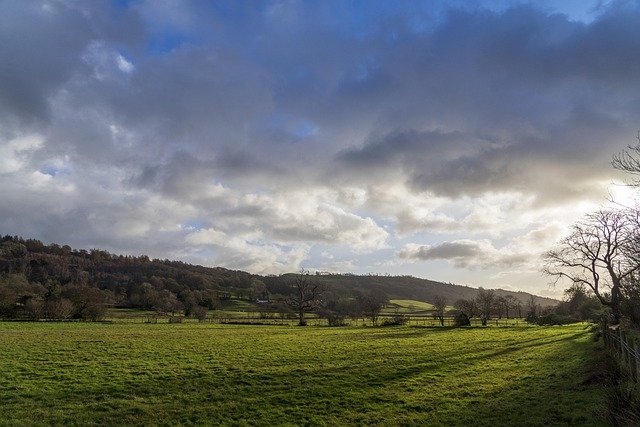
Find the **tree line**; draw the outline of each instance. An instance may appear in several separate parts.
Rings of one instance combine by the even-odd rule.
[[[33,320],[40,319],[76,319],[99,320],[105,316],[109,307],[151,310],[161,314],[177,314],[204,319],[209,311],[220,308],[229,299],[240,299],[259,303],[262,309],[297,317],[300,324],[306,324],[305,315],[311,310],[328,319],[331,324],[339,324],[349,317],[369,317],[376,324],[381,308],[388,302],[387,294],[380,291],[367,291],[359,289],[339,290],[318,282],[305,271],[297,275],[259,276],[240,271],[198,266],[176,261],[150,259],[146,256],[115,255],[103,250],[77,250],[55,244],[45,245],[38,240],[6,235],[0,238],[0,318]]]

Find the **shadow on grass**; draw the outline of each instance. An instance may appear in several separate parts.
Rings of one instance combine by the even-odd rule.
[[[89,383],[53,390],[40,390],[32,416],[46,424],[213,424],[250,425],[315,424],[342,425],[349,424],[482,425],[585,425],[598,420],[596,412],[598,399],[591,386],[582,384],[579,364],[560,364],[564,360],[579,359],[588,355],[595,343],[582,339],[586,333],[582,332],[495,343],[505,347],[496,351],[488,340],[479,341],[476,348],[453,354],[439,354],[428,350],[411,353],[411,358],[400,358],[401,350],[392,340],[425,335],[423,331],[408,330],[382,336],[366,334],[368,338],[389,338],[389,345],[360,352],[340,352],[343,347],[318,347],[318,353],[329,352],[331,356],[319,363],[292,359],[290,366],[259,366],[247,360],[247,365],[231,369],[217,369],[208,365],[185,367],[168,365],[165,372],[142,372],[137,376],[117,378],[96,378]],[[531,360],[523,368],[498,363],[514,354],[532,355],[548,345],[543,358]],[[495,376],[484,377],[485,373],[472,372],[475,367],[492,365],[496,364]],[[492,380],[508,374],[515,378],[511,384],[492,385]],[[555,382],[549,379],[560,371],[565,376],[565,381]],[[439,374],[438,382],[430,383],[427,374]],[[464,386],[465,382],[482,386]],[[380,348],[391,349],[379,354]]]

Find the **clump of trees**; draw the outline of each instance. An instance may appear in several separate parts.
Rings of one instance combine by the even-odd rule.
[[[529,303],[527,321],[541,325],[557,325],[573,323],[580,321],[597,321],[603,314],[602,306],[598,299],[594,296],[586,286],[581,284],[574,284],[565,291],[563,301],[552,309],[542,310],[539,306]]]
[[[102,250],[75,250],[68,246],[54,244],[46,245],[38,240],[6,235],[0,238],[0,318],[11,319],[75,319],[98,320],[103,318],[109,307],[137,308],[165,313],[178,313],[199,318],[208,310],[218,308],[223,301],[232,295],[246,298],[263,297],[267,291],[264,284],[254,279],[250,274],[218,268],[209,268],[165,260],[151,260],[146,256],[130,256],[114,255]]]
[[[494,290],[488,290],[480,287],[475,299],[459,299],[453,304],[456,311],[454,321],[456,326],[470,326],[472,317],[478,317],[482,325],[485,327],[494,316],[500,319],[505,315],[508,320],[511,312],[518,313],[518,318],[520,315],[521,302],[512,296],[498,296]],[[440,323],[444,325],[443,318]],[[438,311],[438,305],[435,310]]]
[[[369,291],[358,291],[350,294],[344,293],[338,294],[334,290],[326,292],[323,298],[323,302],[318,309],[318,315],[327,320],[330,326],[343,326],[347,324],[347,319],[355,320],[362,319],[369,319],[374,326],[377,326],[382,311],[389,301],[388,295],[382,291],[374,289]],[[399,317],[395,317],[390,320],[396,324],[402,324],[406,323],[406,318],[401,322]]]
[[[570,234],[560,242],[560,247],[547,253],[544,272],[556,278],[556,282],[562,279],[568,279],[572,284],[588,288],[603,306],[609,307],[614,323],[619,323],[622,316],[622,303],[625,287],[633,288],[635,284],[634,275],[640,268],[639,246],[640,242],[640,231],[639,214],[637,210],[625,208],[601,210],[586,216],[586,218],[573,226]]]

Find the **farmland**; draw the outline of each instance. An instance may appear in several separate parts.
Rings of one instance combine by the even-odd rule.
[[[209,324],[205,323],[33,323],[0,323],[0,412],[0,424],[162,424],[221,423],[234,425],[253,424],[380,424],[479,425],[602,424],[603,392],[598,384],[585,383],[585,370],[599,345],[591,339],[587,324],[556,327],[425,328],[421,327],[349,327],[339,328]]]

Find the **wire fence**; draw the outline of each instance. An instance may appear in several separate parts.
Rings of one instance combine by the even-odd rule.
[[[602,327],[603,339],[605,346],[618,360],[625,373],[636,382],[640,382],[640,346],[635,338],[627,331],[617,325],[613,326],[609,326],[603,323]]]

